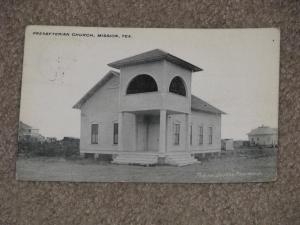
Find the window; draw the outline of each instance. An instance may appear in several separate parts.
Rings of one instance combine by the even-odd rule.
[[[180,124],[174,124],[174,145],[179,145],[180,141]]]
[[[169,88],[169,92],[171,92],[179,95],[186,96],[186,91],[185,87],[184,82],[180,77],[177,76],[173,78],[170,84]]]
[[[203,128],[201,125],[199,128],[199,145],[203,145]]]
[[[92,124],[91,127],[91,144],[98,144],[98,128],[99,128],[98,124]]]
[[[192,145],[192,126],[190,126],[190,145]]]
[[[155,81],[150,75],[142,74],[143,75],[139,75],[133,78],[129,84],[127,89],[126,94],[144,93],[147,92],[155,92],[159,90]]]
[[[209,144],[212,144],[213,130],[213,128],[211,127],[209,127]]]
[[[113,126],[113,144],[118,144],[118,123],[114,123]]]

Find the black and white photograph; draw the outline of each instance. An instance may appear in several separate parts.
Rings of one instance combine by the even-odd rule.
[[[275,181],[277,176],[279,72],[279,52],[280,34],[278,29],[272,28],[240,29],[182,29],[160,28],[112,28],[90,27],[46,26],[33,26],[26,27],[23,66],[16,172],[16,178],[20,180],[49,181],[98,182],[199,183],[217,183],[266,182]]]

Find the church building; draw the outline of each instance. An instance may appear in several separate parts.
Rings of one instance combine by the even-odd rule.
[[[117,70],[111,70],[75,104],[73,108],[81,109],[80,153],[92,153],[96,157],[102,154],[112,156],[112,163],[121,164],[139,164],[143,165],[164,164],[181,166],[195,163],[197,154],[221,152],[221,116],[223,112],[201,99],[191,94],[192,73],[202,71],[202,69],[188,62],[162,50],[156,49],[113,62],[107,65]]]

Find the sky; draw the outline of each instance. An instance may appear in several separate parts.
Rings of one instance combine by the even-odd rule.
[[[278,127],[279,60],[279,30],[270,28],[266,29],[164,29],[130,28],[101,28],[45,26],[27,26],[25,40],[23,70],[20,115],[20,120],[38,129],[43,136],[61,138],[65,136],[80,137],[80,110],[72,108],[75,103],[97,82],[111,69],[107,64],[111,62],[157,48],[161,49],[187,61],[203,69],[204,70],[192,74],[192,93],[227,113],[222,116],[222,138],[247,139],[247,134],[252,129],[262,125],[273,127]],[[62,32],[69,33],[69,36],[52,35],[37,35],[32,32]],[[118,34],[120,38],[110,37],[97,37],[97,34]],[[82,33],[95,35],[93,37],[77,36]],[[123,35],[131,35],[127,39]]]

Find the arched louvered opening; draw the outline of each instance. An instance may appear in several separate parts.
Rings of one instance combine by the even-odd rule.
[[[186,90],[185,85],[183,79],[178,76],[177,76],[173,78],[170,84],[169,88],[169,92],[171,92],[179,95],[186,96]]]
[[[143,93],[148,92],[154,92],[158,91],[157,83],[156,82],[150,75],[142,74],[143,75],[138,75],[131,80],[128,86],[126,93],[127,94]]]

